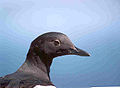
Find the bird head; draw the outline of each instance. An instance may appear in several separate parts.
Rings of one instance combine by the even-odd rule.
[[[47,56],[48,57],[52,57],[52,58],[65,55],[73,55],[86,56],[90,56],[90,54],[83,50],[76,47],[65,34],[58,32],[50,32],[46,33],[42,35],[41,35],[34,40],[31,45],[31,49],[33,50],[38,54],[42,53],[43,54]]]

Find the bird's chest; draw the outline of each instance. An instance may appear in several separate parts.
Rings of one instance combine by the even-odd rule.
[[[32,88],[57,88],[54,86],[47,86],[37,85]]]

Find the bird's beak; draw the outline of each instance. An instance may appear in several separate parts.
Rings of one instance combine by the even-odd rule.
[[[90,56],[90,54],[85,51],[80,49],[76,47],[73,47],[72,49],[71,47],[69,51],[70,55],[74,55],[85,56]]]

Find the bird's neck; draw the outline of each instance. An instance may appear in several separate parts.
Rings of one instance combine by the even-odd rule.
[[[29,50],[28,54],[27,55],[26,61],[24,63],[18,70],[18,72],[24,72],[33,74],[37,76],[41,79],[41,78],[45,79],[50,80],[49,71],[50,73],[50,67],[53,59],[52,58],[48,58],[48,56],[44,55],[41,51],[41,54],[39,51],[39,54],[37,54],[34,52]]]

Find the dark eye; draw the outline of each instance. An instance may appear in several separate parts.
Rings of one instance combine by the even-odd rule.
[[[57,46],[55,47],[60,46],[60,41],[59,40],[55,40],[54,43],[54,45]]]

